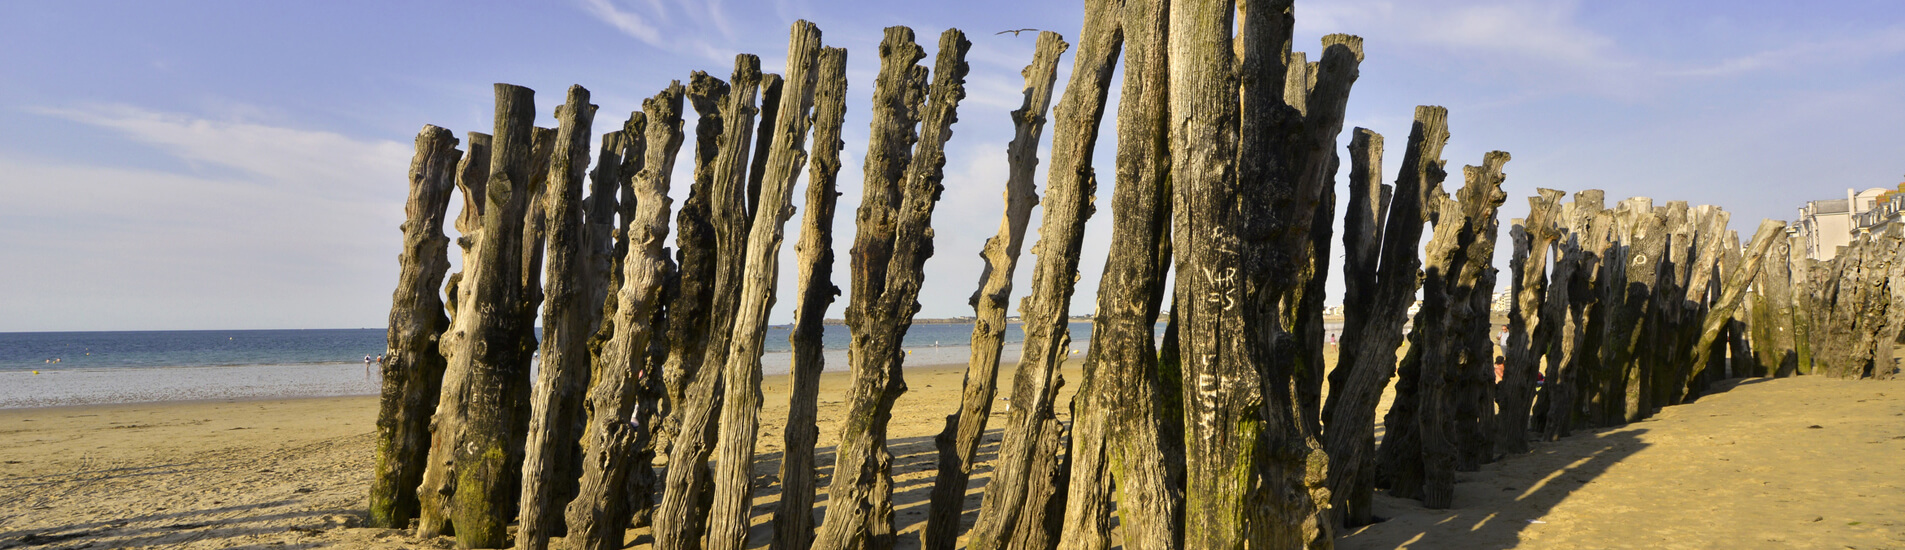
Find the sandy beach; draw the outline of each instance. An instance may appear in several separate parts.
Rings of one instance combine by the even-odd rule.
[[[1905,390],[1905,383],[1804,378],[1728,382],[1720,393],[1622,428],[1579,431],[1575,436],[1460,476],[1455,509],[1438,511],[1378,495],[1377,514],[1389,521],[1340,534],[1338,548],[1905,548]],[[0,410],[0,495],[0,548],[166,547],[171,548],[449,548],[451,539],[418,540],[401,530],[360,528],[369,477],[375,402],[374,396],[71,406]],[[958,398],[962,366],[921,366],[906,370],[910,391],[900,400],[892,428],[901,545],[915,547],[931,482],[935,435]],[[785,376],[768,376],[758,455],[755,541],[761,546],[774,503],[786,385]],[[847,376],[828,372],[822,384],[820,468],[827,474]],[[975,476],[966,518],[971,522],[988,470],[982,466]],[[630,546],[646,545],[646,532],[635,531]],[[1066,373],[1069,391],[1079,377],[1074,365]]]

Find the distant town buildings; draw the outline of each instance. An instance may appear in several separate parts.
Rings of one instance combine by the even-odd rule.
[[[1838,248],[1849,244],[1854,234],[1885,230],[1889,224],[1898,223],[1905,208],[1905,183],[1901,183],[1897,189],[1875,188],[1858,191],[1847,189],[1845,198],[1811,201],[1799,208],[1799,216],[1790,229],[1791,234],[1802,238],[1808,259],[1829,260],[1835,257]]]

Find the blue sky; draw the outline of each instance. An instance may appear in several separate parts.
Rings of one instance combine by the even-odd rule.
[[[1011,110],[1017,107],[1034,36],[993,35],[1001,29],[1039,28],[1076,36],[1082,15],[1078,2],[864,2],[637,0],[570,0],[558,2],[64,2],[15,0],[0,7],[0,331],[374,327],[383,325],[396,273],[406,169],[415,132],[426,122],[458,132],[487,131],[495,81],[534,87],[545,127],[568,84],[583,84],[600,107],[595,134],[616,126],[642,99],[695,69],[726,77],[737,52],[759,53],[768,72],[783,70],[788,24],[801,17],[818,23],[827,44],[849,49],[850,94],[837,242],[843,253],[851,238],[879,34],[886,25],[911,25],[930,53],[941,30],[961,27],[973,41],[969,92],[948,147],[947,188],[935,220],[938,253],[929,263],[921,316],[963,316],[981,266],[977,252],[998,225]],[[1365,37],[1367,56],[1350,102],[1346,127],[1366,126],[1388,137],[1385,180],[1394,178],[1415,104],[1447,105],[1453,137],[1444,153],[1453,174],[1494,148],[1511,152],[1503,219],[1522,215],[1534,187],[1606,189],[1610,199],[1639,195],[1721,205],[1743,232],[1765,217],[1789,219],[1804,200],[1843,196],[1846,187],[1896,186],[1905,174],[1905,6],[1894,2],[1404,1],[1299,1],[1297,48],[1314,52],[1323,33],[1346,32]],[[1109,180],[1088,233],[1075,313],[1090,312],[1109,236]],[[1099,173],[1109,179],[1115,132],[1107,122],[1100,141]],[[793,303],[782,299],[771,322],[787,322]],[[1061,88],[1071,70],[1069,52],[1059,74]]]

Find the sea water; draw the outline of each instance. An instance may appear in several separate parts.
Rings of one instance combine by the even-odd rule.
[[[364,363],[364,357],[386,353],[385,329],[320,329],[300,330],[149,331],[0,333],[0,408],[164,401],[368,395],[379,392],[377,365]],[[971,323],[925,323],[912,325],[903,344],[908,366],[963,364],[970,354]],[[791,366],[790,325],[770,326],[764,337],[763,374],[785,374]],[[848,328],[842,325],[826,325],[822,339],[825,370],[838,371],[847,369]],[[1090,322],[1070,322],[1071,354],[1081,358],[1090,340]],[[1010,324],[1001,358],[1008,363],[1018,359],[1024,337],[1020,324]]]

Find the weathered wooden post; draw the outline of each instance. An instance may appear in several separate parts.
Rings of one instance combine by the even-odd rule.
[[[1686,291],[1685,311],[1682,318],[1682,330],[1688,334],[1685,352],[1691,353],[1691,346],[1697,343],[1700,329],[1698,324],[1704,320],[1711,301],[1717,297],[1719,268],[1730,213],[1710,205],[1703,205],[1695,209],[1698,226],[1695,233],[1698,250],[1693,263]],[[1675,368],[1678,394],[1672,398],[1671,404],[1678,404],[1706,390],[1710,374],[1710,365],[1684,362],[1676,358],[1669,363]]]
[[[1496,151],[1485,154],[1483,167],[1465,166],[1465,184],[1453,199],[1442,199],[1435,231],[1424,252],[1424,288],[1420,335],[1415,344],[1421,348],[1420,396],[1413,426],[1420,439],[1421,486],[1418,493],[1425,507],[1437,510],[1451,506],[1458,447],[1455,415],[1458,396],[1454,385],[1459,379],[1457,342],[1474,326],[1470,298],[1487,263],[1477,263],[1477,257],[1492,257],[1492,221],[1506,194],[1499,189],[1503,179],[1499,168],[1509,159],[1508,153]],[[1404,494],[1411,491],[1406,487],[1391,487]],[[1405,478],[1397,478],[1399,484],[1410,481]]]
[[[716,460],[714,505],[710,511],[707,546],[716,550],[739,550],[745,545],[753,493],[752,469],[761,407],[761,361],[768,315],[774,303],[779,271],[778,256],[784,236],[784,224],[794,211],[791,204],[794,184],[806,162],[805,139],[809,127],[821,33],[813,23],[802,20],[794,22],[788,50],[787,78],[778,110],[780,120],[766,124],[776,129],[773,139],[760,145],[769,150],[754,218],[750,226],[744,258],[745,265],[725,368],[725,396],[720,418],[721,434]]]
[[[663,550],[684,550],[698,546],[705,527],[704,505],[713,484],[705,465],[717,441],[718,419],[722,406],[724,376],[743,283],[748,236],[746,163],[757,110],[757,89],[760,82],[759,58],[751,54],[738,54],[726,104],[721,107],[725,124],[719,139],[720,150],[714,162],[710,209],[718,254],[713,260],[714,276],[708,311],[708,332],[702,357],[682,402],[680,431],[676,433],[670,453],[662,500],[656,508],[653,526],[656,548]]]
[[[1497,415],[1495,419],[1494,452],[1501,454],[1521,454],[1529,451],[1528,440],[1529,415],[1541,358],[1549,350],[1555,326],[1541,315],[1549,282],[1545,272],[1547,253],[1561,234],[1556,220],[1561,214],[1560,201],[1565,193],[1559,190],[1540,188],[1534,197],[1529,197],[1530,213],[1526,220],[1514,225],[1511,234],[1514,248],[1511,260],[1511,289],[1513,294],[1505,343],[1505,365],[1496,389]]]
[[[432,441],[429,462],[418,491],[421,505],[419,536],[434,536],[453,531],[462,547],[497,548],[505,545],[505,531],[515,499],[521,456],[518,402],[527,402],[529,350],[521,344],[531,333],[530,291],[525,288],[524,221],[534,192],[532,151],[534,108],[532,89],[497,83],[495,129],[489,176],[485,185],[481,233],[475,244],[475,264],[466,268],[460,284],[468,287],[467,301],[461,304],[445,349],[451,349],[438,408],[432,420]]]
[[[677,153],[682,142],[682,105],[684,89],[678,81],[644,102],[646,155],[641,170],[633,176],[634,208],[627,235],[628,249],[622,263],[623,281],[618,290],[615,316],[604,323],[614,325],[614,332],[596,359],[595,378],[587,394],[587,422],[583,437],[583,466],[578,494],[566,507],[567,534],[563,546],[576,550],[602,550],[620,548],[633,510],[626,508],[631,495],[625,494],[631,472],[649,466],[638,462],[653,457],[639,447],[653,427],[635,424],[628,419],[639,418],[640,395],[656,374],[648,358],[652,340],[663,336],[649,320],[665,303],[661,279],[667,274],[669,263],[666,240],[671,202],[667,195]]]
[[[577,84],[569,88],[566,103],[557,109],[558,134],[552,149],[552,165],[543,196],[547,245],[547,281],[540,368],[533,392],[519,509],[519,528],[516,547],[521,550],[544,550],[551,535],[562,532],[561,505],[579,473],[572,470],[573,444],[582,437],[577,428],[583,423],[582,395],[588,387],[591,364],[587,344],[598,328],[601,302],[589,300],[590,289],[606,285],[606,281],[592,276],[587,263],[582,196],[583,181],[589,162],[589,143],[596,106],[589,103],[590,92]]]
[[[923,549],[948,550],[956,545],[970,474],[993,406],[997,385],[997,372],[1007,325],[1006,320],[1014,273],[1032,208],[1039,202],[1034,180],[1039,142],[1047,117],[1059,58],[1069,47],[1057,33],[1046,31],[1039,34],[1032,63],[1022,71],[1025,80],[1023,106],[1012,113],[1016,133],[1007,150],[1009,168],[1005,194],[1005,206],[998,234],[988,240],[980,255],[986,262],[979,285],[970,301],[976,315],[970,346],[971,353],[963,382],[960,407],[947,417],[944,430],[935,439],[938,454],[937,471],[930,498],[925,528],[920,535]]]
[[[1771,247],[1773,239],[1783,235],[1784,222],[1768,219],[1762,221],[1737,269],[1727,275],[1721,298],[1713,306],[1703,323],[1703,330],[1699,341],[1693,350],[1693,364],[1705,364],[1711,351],[1711,346],[1726,322],[1732,319],[1734,311],[1739,307],[1744,292],[1761,267],[1763,258]]]
[[[449,266],[447,253],[448,239],[442,231],[456,176],[456,166],[463,156],[451,131],[426,124],[415,140],[415,153],[409,171],[409,187],[398,283],[392,297],[377,426],[376,455],[369,506],[369,524],[378,527],[403,529],[418,512],[416,488],[424,470],[429,441],[429,418],[439,396],[445,361],[438,343],[449,322],[439,290]]]
[[[1807,257],[1803,243],[1798,236],[1790,236],[1788,241],[1790,281],[1793,287],[1791,293],[1793,304],[1792,316],[1794,349],[1796,356],[1798,374],[1814,374],[1811,338],[1812,327],[1810,322],[1812,311],[1815,306],[1812,298],[1817,289],[1812,279],[1812,261]]]
[[[1888,309],[1892,309],[1889,292],[1886,287],[1891,262],[1902,242],[1899,231],[1886,231],[1882,234],[1869,235],[1865,250],[1861,252],[1857,284],[1860,289],[1858,299],[1862,304],[1851,324],[1851,337],[1843,344],[1850,346],[1847,355],[1847,376],[1851,378],[1874,377],[1881,366],[1876,355],[1877,338],[1883,330]],[[1890,368],[1892,361],[1888,356],[1883,363],[1883,368]]]
[[[1759,332],[1766,336],[1757,350],[1760,354],[1762,366],[1768,376],[1789,377],[1797,373],[1798,360],[1794,339],[1792,292],[1789,239],[1775,238],[1763,262],[1759,276],[1754,283],[1763,304],[1755,313],[1754,323],[1766,327]]]
[[[1170,261],[1171,192],[1168,185],[1167,66],[1165,60],[1168,23],[1163,0],[1134,0],[1124,4],[1125,70],[1118,120],[1117,184],[1113,188],[1113,239],[1099,287],[1092,343],[1086,363],[1091,375],[1090,390],[1074,400],[1074,418],[1103,415],[1104,443],[1100,452],[1074,430],[1072,485],[1068,493],[1061,546],[1097,547],[1102,540],[1097,535],[1110,519],[1091,497],[1104,489],[1102,479],[1088,479],[1101,470],[1115,481],[1116,501],[1127,548],[1176,548],[1179,544],[1182,498],[1180,487],[1183,464],[1181,418],[1162,403],[1163,379],[1154,337]]]
[[[1449,136],[1446,125],[1447,109],[1421,105],[1417,109],[1382,235],[1381,260],[1373,300],[1365,315],[1359,318],[1360,333],[1351,335],[1347,327],[1338,347],[1351,353],[1338,370],[1348,369],[1343,386],[1332,395],[1335,406],[1325,431],[1330,464],[1331,491],[1347,526],[1369,524],[1375,480],[1374,414],[1382,393],[1397,370],[1396,352],[1403,338],[1402,328],[1417,294],[1420,242],[1431,204],[1439,197],[1441,185],[1446,176],[1440,154]],[[1358,150],[1352,140],[1352,180],[1358,163],[1366,163],[1371,179],[1380,175],[1380,137],[1371,132],[1367,148]]]
[[[1064,381],[1057,374],[1070,349],[1069,308],[1074,291],[1085,223],[1095,211],[1096,176],[1092,168],[1092,158],[1120,48],[1119,13],[1113,1],[1093,0],[1086,3],[1086,14],[1069,86],[1053,110],[1052,162],[1042,203],[1041,230],[1032,251],[1037,257],[1031,287],[1019,310],[1025,338],[1013,381],[1012,400],[995,464],[967,545],[972,550],[1027,547],[1040,548],[1056,545],[1068,487],[1054,400]],[[1087,418],[1083,435],[1093,443],[1102,445],[1102,418]],[[1089,497],[1102,500],[1107,491],[1090,491]]]
[[[1237,172],[1238,130],[1238,78],[1231,46],[1233,3],[1225,0],[1190,0],[1171,3],[1169,36],[1171,127],[1171,183],[1174,194],[1173,246],[1178,274],[1175,291],[1183,365],[1186,454],[1184,548],[1194,549],[1239,547],[1250,537],[1244,500],[1251,491],[1256,448],[1263,428],[1257,409],[1262,402],[1262,383],[1244,336],[1242,268]]]
[[[832,229],[837,195],[836,179],[840,167],[841,131],[845,113],[846,71],[847,50],[822,47],[819,54],[814,100],[813,143],[800,240],[796,245],[799,287],[790,344],[794,352],[790,371],[789,406],[780,474],[782,493],[774,516],[775,536],[771,547],[777,550],[804,550],[813,542],[815,525],[812,515],[815,485],[815,447],[819,429],[816,423],[819,379],[824,366],[823,343],[825,312],[840,290],[830,281],[834,256]]]
[[[829,550],[871,545],[881,548],[892,545],[891,458],[884,441],[894,401],[907,390],[902,373],[903,339],[919,306],[916,300],[923,278],[922,264],[932,253],[931,215],[943,188],[944,145],[950,136],[959,101],[965,97],[966,53],[971,46],[960,30],[950,29],[941,34],[930,87],[924,86],[928,72],[914,63],[923,57],[909,28],[891,27],[882,43],[882,70],[876,82],[873,133],[867,155],[867,179],[853,254],[853,294],[845,317],[853,334],[849,354],[854,378],[829,492],[828,509],[814,547]],[[914,125],[910,113],[918,113],[917,149],[909,151]]]
[[[1612,258],[1604,265],[1613,273],[1610,281],[1620,286],[1609,293],[1612,300],[1602,351],[1600,368],[1591,387],[1596,391],[1590,403],[1595,425],[1612,426],[1639,419],[1643,411],[1652,408],[1651,391],[1652,373],[1642,369],[1653,365],[1640,347],[1658,329],[1654,312],[1655,293],[1660,291],[1659,279],[1669,240],[1665,217],[1656,212],[1650,197],[1635,197],[1621,201],[1616,210],[1619,221],[1619,263]]]
[[[669,351],[660,376],[664,387],[660,425],[655,436],[659,454],[670,455],[686,409],[687,392],[705,357],[712,328],[712,299],[715,293],[716,259],[721,253],[713,224],[713,205],[716,200],[716,163],[721,150],[721,138],[728,123],[724,114],[731,88],[729,83],[696,70],[685,91],[686,99],[697,112],[693,180],[676,220],[677,276],[664,296],[670,319],[666,339]]]
[[[1482,166],[1464,166],[1465,186],[1458,194],[1458,199],[1476,202],[1465,206],[1464,216],[1469,227],[1462,253],[1462,267],[1452,282],[1449,327],[1452,337],[1445,367],[1451,370],[1447,409],[1455,446],[1455,468],[1459,471],[1476,471],[1492,458],[1493,444],[1488,427],[1492,427],[1494,411],[1492,393],[1493,379],[1492,296],[1498,271],[1491,266],[1499,232],[1498,210],[1507,197],[1501,189],[1505,177],[1500,168],[1511,158],[1507,152],[1492,151],[1485,154]],[[1463,196],[1473,186],[1476,197]]]
[[[1552,345],[1560,353],[1551,352],[1544,387],[1546,407],[1542,409],[1544,440],[1552,441],[1570,434],[1578,411],[1577,398],[1588,380],[1584,373],[1595,363],[1597,337],[1592,339],[1593,319],[1601,314],[1601,263],[1611,249],[1614,218],[1612,212],[1604,209],[1604,193],[1598,189],[1576,192],[1572,208],[1565,262],[1558,261],[1554,276],[1550,282],[1550,295],[1546,303],[1552,309],[1556,309],[1557,329]]]

